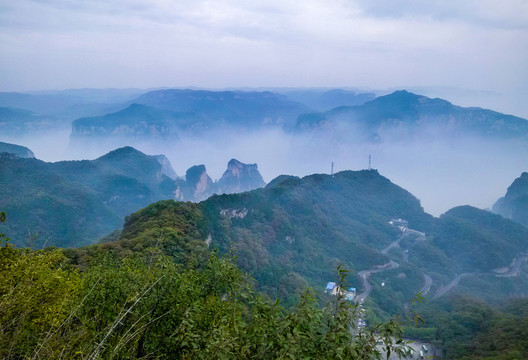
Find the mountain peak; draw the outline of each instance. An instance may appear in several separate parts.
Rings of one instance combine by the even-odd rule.
[[[250,164],[246,164],[241,162],[236,159],[232,158],[228,163],[227,169],[223,176],[223,177],[227,175],[228,171],[232,175],[236,177],[240,177],[240,172],[254,173],[258,173],[258,167],[256,163]]]
[[[145,155],[145,154],[138,150],[130,146],[125,146],[111,151],[104,155],[98,158],[99,159],[108,159],[125,156],[134,155],[139,155],[137,154]]]
[[[202,164],[193,166],[186,171],[186,183],[191,186],[192,191],[194,199],[202,199],[206,193],[207,194],[210,189],[212,184],[212,180],[208,175],[205,165]]]
[[[263,187],[265,183],[260,173],[259,173],[257,164],[245,164],[235,159],[231,159],[228,164],[228,166],[222,177],[218,182],[221,192],[227,193],[248,191],[257,188]]]
[[[512,184],[508,188],[505,196],[501,198],[493,205],[492,210],[494,212],[528,227],[528,172],[523,172],[520,177],[514,180]]]

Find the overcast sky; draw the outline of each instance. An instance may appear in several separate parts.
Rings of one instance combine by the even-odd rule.
[[[497,102],[499,110],[528,117],[528,0],[408,0],[396,1],[374,0],[265,0],[185,0],[0,0],[0,91],[15,91],[93,87],[177,87],[194,86],[207,88],[284,86],[354,87],[376,89],[411,87],[448,87],[495,92],[502,102]]]

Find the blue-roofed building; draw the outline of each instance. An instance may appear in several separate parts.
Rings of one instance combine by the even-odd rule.
[[[352,301],[356,295],[356,288],[352,287],[351,287],[346,291],[345,296],[345,300],[350,301]]]
[[[325,290],[326,293],[333,293],[335,288],[336,288],[336,283],[334,282],[328,282]]]

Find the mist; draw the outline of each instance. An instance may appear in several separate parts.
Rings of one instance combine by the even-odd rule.
[[[471,205],[482,209],[490,208],[497,199],[505,194],[507,188],[515,178],[528,169],[528,145],[520,141],[502,141],[463,136],[455,139],[447,137],[433,138],[422,133],[408,138],[393,137],[388,140],[374,143],[353,135],[354,129],[339,129],[340,133],[329,131],[302,133],[292,133],[276,128],[269,128],[258,131],[236,131],[226,129],[210,131],[199,136],[186,135],[177,140],[122,140],[95,139],[89,144],[82,144],[69,138],[69,130],[12,138],[0,137],[0,141],[10,142],[29,147],[38,159],[49,161],[93,159],[119,147],[129,145],[149,155],[163,154],[167,156],[178,176],[184,177],[187,169],[193,165],[205,164],[209,175],[214,180],[221,177],[230,159],[234,158],[245,163],[257,163],[264,180],[268,182],[282,174],[301,176],[317,173],[330,173],[332,161],[335,171],[368,169],[371,155],[371,166],[394,183],[409,191],[419,199],[426,212],[438,216],[453,207],[460,205]],[[432,128],[424,133],[432,133]]]

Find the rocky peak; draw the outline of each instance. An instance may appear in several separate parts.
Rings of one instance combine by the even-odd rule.
[[[154,155],[153,157],[159,162],[161,166],[161,173],[172,179],[176,179],[177,175],[172,167],[171,163],[170,162],[166,156],[162,154],[158,155]]]
[[[506,195],[498,200],[492,207],[492,211],[505,217],[515,221],[527,227],[528,227],[528,172],[523,172],[520,177],[516,179],[508,188]]]
[[[519,178],[515,179],[515,180],[510,186],[507,191],[506,196],[506,198],[513,198],[524,195],[528,195],[528,172],[523,172]]]
[[[195,199],[199,199],[203,197],[202,195],[208,193],[213,183],[210,177],[208,176],[205,165],[197,165],[193,166],[186,171],[186,183],[192,187]]]
[[[240,192],[252,190],[258,188],[263,187],[265,183],[260,173],[259,173],[257,164],[245,164],[235,159],[231,159],[228,164],[227,169],[221,178],[218,182],[218,185],[220,192],[227,193]]]

